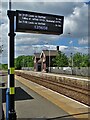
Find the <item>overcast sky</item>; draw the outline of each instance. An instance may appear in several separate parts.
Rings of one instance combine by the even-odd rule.
[[[60,0],[51,0],[54,2],[49,1],[48,3],[47,0],[38,0],[41,2],[36,2],[36,0],[32,0],[32,3],[30,0],[22,0],[23,2],[18,2],[18,0],[13,0],[12,7],[13,10],[21,10],[38,12],[52,14],[59,15],[63,15],[64,17],[64,30],[62,35],[49,35],[41,34],[23,33],[16,33],[15,42],[15,57],[19,56],[20,55],[32,55],[36,52],[41,52],[41,50],[46,49],[51,49],[49,50],[56,49],[57,44],[59,47],[60,45],[60,50],[68,55],[72,52],[74,53],[79,52],[86,54],[88,53],[89,36],[88,35],[88,18],[89,14],[88,9],[88,4],[84,3],[89,1],[87,0],[73,0],[73,2],[72,2],[69,0],[67,0],[63,2]],[[2,61],[3,63],[7,63],[8,59],[7,57],[8,55],[8,19],[7,15],[8,3],[4,0],[6,2],[2,2],[2,4],[0,4],[0,34],[0,44],[3,44],[3,48]],[[25,2],[26,1],[30,1],[31,2]],[[71,34],[68,34],[69,33]]]

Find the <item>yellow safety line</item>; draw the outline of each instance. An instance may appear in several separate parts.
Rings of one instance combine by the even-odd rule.
[[[77,107],[73,107],[67,104],[65,104],[67,103],[61,100],[62,101],[58,101],[60,100],[53,97],[54,92],[52,95],[52,91],[50,94],[47,88],[47,92],[45,92],[45,89],[43,92],[42,88],[38,87],[34,87],[36,86],[32,84],[30,86],[30,81],[29,81],[26,79],[15,75],[15,79],[22,83],[23,84],[31,89],[36,92],[40,95],[44,97],[56,105],[61,108],[65,111],[71,115],[74,114],[82,113],[82,110],[84,110],[84,112],[88,112],[88,108],[87,108],[83,106],[82,108],[80,104],[78,108]],[[88,116],[88,114],[83,114],[85,115],[80,115],[72,116],[78,119],[76,120],[79,120],[83,118],[86,120],[87,120]],[[74,101],[73,105],[75,103]],[[80,110],[79,108],[80,106]],[[61,99],[61,96],[60,97]]]

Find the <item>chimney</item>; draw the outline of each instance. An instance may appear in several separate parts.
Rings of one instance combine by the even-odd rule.
[[[57,46],[57,51],[59,51],[59,46]]]

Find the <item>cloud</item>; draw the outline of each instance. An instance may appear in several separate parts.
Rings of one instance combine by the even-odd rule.
[[[69,16],[65,18],[64,30],[64,34],[68,33],[69,31],[71,33],[71,37],[74,37],[79,38],[77,37],[82,38],[88,36],[88,6],[85,4],[84,4],[80,7],[76,7],[73,9],[73,13],[69,15]]]
[[[89,41],[88,42],[88,38],[84,38],[86,39],[83,38],[79,40],[78,39],[78,43],[82,45],[88,45]]]
[[[83,38],[78,40],[78,44],[88,46],[86,47],[90,47],[90,36]]]
[[[33,52],[33,54],[36,53],[41,53],[42,50],[57,50],[57,46],[55,45],[34,45],[28,46],[29,45],[25,46],[17,46],[16,49],[16,53],[15,57],[19,56],[20,55],[32,55]],[[66,46],[59,46],[59,50],[62,51],[66,50],[64,49],[68,47]],[[26,51],[26,49],[27,49],[27,50]],[[27,51],[28,51],[28,52],[27,53]]]
[[[16,56],[20,55],[21,54],[32,54],[34,53],[36,49],[35,47],[37,44],[37,51],[42,51],[40,50],[46,47],[51,49],[55,49],[57,47],[54,45],[53,44],[50,48],[49,46],[57,41],[62,39],[63,38],[67,39],[67,37],[72,37],[72,41],[73,43],[73,38],[77,38],[78,40],[78,45],[87,45],[88,27],[88,5],[87,5],[79,0],[75,0],[70,2],[64,1],[55,2],[56,0],[52,2],[45,2],[45,0],[44,0],[41,2],[36,2],[34,3],[35,0],[34,1],[30,3],[30,1],[29,2],[25,2],[28,0],[22,0],[22,2],[21,2],[17,0],[16,1],[15,3],[14,0],[13,1],[12,6],[13,10],[19,9],[22,10],[24,9],[28,11],[34,11],[46,13],[61,15],[64,15],[64,34],[60,35],[62,36],[50,35],[30,34],[26,33],[27,34],[21,33],[16,33],[15,42],[15,50]],[[7,15],[8,3],[6,2],[2,2],[2,11],[1,9],[2,15],[2,20],[4,24],[0,24],[0,29],[2,29],[2,40],[4,48],[3,55],[3,56],[7,56],[8,50],[8,44],[7,46],[8,40],[8,19]],[[67,46],[63,45],[62,48],[60,47],[61,50],[66,52],[68,54]],[[69,35],[67,35],[68,32],[72,33]],[[49,43],[48,44],[48,45],[45,44]],[[56,43],[57,45],[59,44],[57,43]],[[6,57],[5,59],[7,60]],[[78,50],[80,50],[79,48]],[[82,52],[84,52],[83,50]],[[79,2],[76,2],[77,1]]]
[[[58,46],[54,45],[33,45],[29,46],[28,45],[24,46],[18,46],[14,48],[16,49],[15,52],[16,50],[15,54],[15,58],[21,55],[33,55],[35,53],[41,53],[42,50],[56,50],[57,48],[56,47]],[[78,52],[82,53],[83,50],[83,54],[88,54],[88,53],[90,49],[90,48],[86,47],[76,47],[62,46],[60,44],[59,49],[59,50],[66,54],[68,56],[70,56],[72,51],[73,55],[74,54]],[[3,63],[7,63],[7,59],[8,61],[7,56],[7,51],[3,52],[6,54],[2,54],[2,61]]]
[[[69,44],[72,44],[73,42],[74,41],[70,41]]]
[[[64,48],[62,52],[63,52],[68,56],[72,55],[71,54],[72,52],[73,55],[78,52],[84,54],[88,54],[90,49],[90,48],[86,47],[72,47],[66,46],[68,47]],[[82,51],[83,51],[83,52],[82,53]]]
[[[72,0],[63,0],[65,1],[61,0],[38,0],[38,2],[72,2]],[[37,2],[37,0],[22,0],[22,2]],[[84,2],[86,0],[73,0],[73,2]],[[13,2],[20,2],[20,0],[13,0]],[[7,0],[3,0],[3,2],[7,2]]]

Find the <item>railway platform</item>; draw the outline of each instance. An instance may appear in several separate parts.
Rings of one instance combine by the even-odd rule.
[[[15,74],[19,76],[23,76],[22,77],[27,79],[31,81],[41,85],[50,89],[52,89],[52,90],[64,95],[74,99],[78,101],[87,105],[90,105],[90,100],[89,102],[90,96],[89,94],[90,90],[90,86],[89,88],[90,82],[90,80],[82,77],[78,77],[72,76],[72,77],[67,75],[57,74],[48,73],[38,72],[30,71],[26,71],[18,70],[20,71],[16,71]]]
[[[58,93],[40,85],[19,76],[15,75],[16,87],[19,87],[26,91],[30,96],[31,94],[32,99],[28,99],[24,100],[15,101],[15,104],[17,116],[19,119],[17,120],[29,120],[38,118],[48,120],[90,120],[90,107],[86,105],[76,101],[70,98]],[[6,107],[5,103],[3,104],[4,112],[5,112]],[[85,77],[86,81],[88,80]],[[21,95],[19,94],[18,96],[21,96],[22,94]]]
[[[77,120],[72,116],[70,116],[69,115],[69,114],[62,109],[58,107],[58,106],[54,104],[50,101],[36,92],[32,89],[31,89],[20,81],[18,80],[20,79],[16,78],[16,88],[18,88],[18,90],[16,90],[15,101],[15,107],[17,115],[17,120],[29,120],[33,119],[34,120],[39,119],[43,120],[52,119],[54,118],[58,120],[61,119],[59,120],[63,120],[63,116],[68,116],[69,119],[69,120],[74,119],[72,120]],[[5,114],[6,116],[6,104],[4,101],[3,106]],[[30,82],[30,83],[33,88],[33,85],[37,87],[38,87],[40,86],[36,86],[38,85],[32,82]],[[16,97],[17,95],[18,99],[17,101]],[[57,118],[58,117],[60,118]]]
[[[62,119],[63,116],[64,118],[65,119],[70,120],[68,119],[72,120],[76,119],[77,120],[89,120],[90,118],[90,107],[74,100],[58,93],[51,90],[35,83],[27,80],[28,79],[23,78],[19,76],[15,76],[15,79],[24,85],[31,90],[33,90],[33,91],[49,101],[61,109],[61,110],[65,113],[61,114],[62,112],[57,115],[52,117],[52,115],[47,117],[48,119],[50,116],[50,120],[51,118],[53,119],[57,118],[57,120]],[[48,113],[48,108],[47,111]]]

